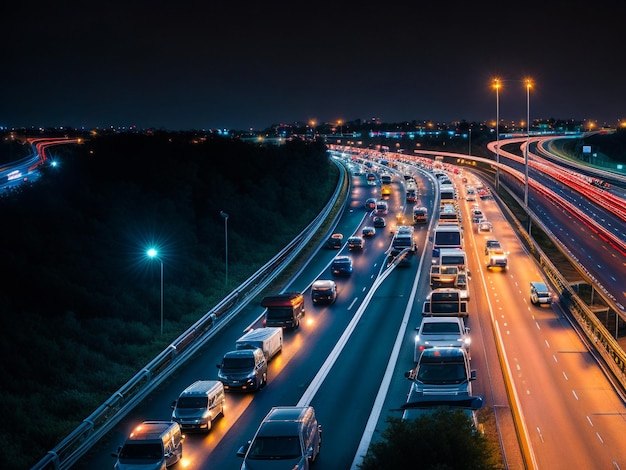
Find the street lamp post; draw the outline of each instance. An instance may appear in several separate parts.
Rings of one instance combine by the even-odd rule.
[[[500,191],[499,190],[499,174],[500,170],[499,165],[499,107],[499,99],[500,79],[495,78],[493,85],[496,91],[496,144],[496,177],[495,182],[496,192]]]
[[[471,156],[471,139],[472,131],[470,126],[469,131],[469,137],[468,152],[468,156]]]
[[[227,222],[229,215],[223,211],[219,213],[224,220],[225,232],[225,286],[229,285],[228,284],[228,235]]]
[[[163,335],[163,324],[164,320],[163,311],[163,263],[162,259],[158,255],[158,251],[154,248],[149,248],[146,253],[148,257],[152,259],[157,258],[160,263],[160,334]]]
[[[525,148],[525,156],[524,160],[525,168],[525,180],[524,203],[526,208],[528,211],[528,199],[529,171],[528,167],[529,163],[528,158],[528,151],[530,135],[530,121],[529,104],[530,88],[532,87],[532,83],[530,79],[525,80],[527,95],[527,136]]]

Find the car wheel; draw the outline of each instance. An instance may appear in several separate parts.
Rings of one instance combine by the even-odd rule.
[[[265,387],[267,383],[267,373],[264,373],[262,376],[262,380],[260,385],[259,388],[260,389]]]

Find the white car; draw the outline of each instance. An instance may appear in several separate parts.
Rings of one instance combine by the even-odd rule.
[[[465,326],[463,318],[456,316],[445,317],[429,316],[424,316],[420,326],[416,330],[414,356],[414,361],[417,362],[422,352],[426,349],[442,347],[463,347],[469,355],[471,341],[469,335],[469,328]]]
[[[478,233],[483,232],[492,232],[492,224],[488,221],[484,219],[483,219],[478,223],[477,228]]]

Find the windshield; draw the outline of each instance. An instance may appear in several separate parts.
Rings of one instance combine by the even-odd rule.
[[[457,300],[452,302],[431,302],[431,313],[442,313],[440,314],[448,313],[452,314],[453,313],[460,313],[460,304]]]
[[[119,459],[144,460],[158,460],[163,458],[163,450],[161,444],[157,442],[147,442],[135,443],[129,442],[124,445],[119,455]]]
[[[461,244],[460,234],[458,231],[454,232],[442,232],[438,231],[435,235],[435,245],[448,246],[455,246]]]
[[[459,384],[467,380],[464,364],[462,363],[439,363],[435,364],[422,364],[419,368],[417,376],[417,380],[426,384]]]
[[[285,308],[272,308],[268,309],[267,313],[267,317],[273,319],[289,319],[293,317],[293,307],[287,307]]]
[[[247,455],[248,459],[262,460],[271,459],[294,459],[303,455],[301,450],[300,443],[298,436],[282,436],[264,437],[258,436],[252,443]]]
[[[460,334],[459,326],[457,323],[425,323],[422,328],[422,334],[428,335],[429,334],[443,334],[441,333]]]
[[[180,397],[176,405],[177,408],[184,408],[191,409],[202,408],[206,408],[208,404],[208,396],[188,396],[186,397]]]
[[[222,369],[236,370],[238,369],[245,370],[249,370],[254,368],[255,362],[253,357],[224,357],[223,362]]]
[[[465,256],[463,255],[446,255],[441,257],[441,264],[446,265],[465,265],[466,263]]]

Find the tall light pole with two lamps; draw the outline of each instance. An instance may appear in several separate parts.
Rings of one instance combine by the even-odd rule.
[[[164,320],[163,313],[163,261],[158,252],[156,248],[152,247],[147,250],[146,253],[147,256],[152,259],[157,259],[160,263],[160,280],[161,278],[160,285],[160,334],[163,335],[163,324]]]
[[[530,90],[532,87],[532,80],[528,78],[524,80],[527,96],[527,136],[524,154],[525,182],[524,195],[524,205],[528,210],[528,186],[529,182],[528,169],[528,150],[530,135],[530,119],[529,102]],[[496,92],[496,182],[495,186],[497,191],[499,188],[499,165],[500,161],[499,144],[499,92],[502,80],[498,78],[493,80],[493,87]]]
[[[499,189],[499,182],[500,170],[499,165],[500,161],[499,156],[499,90],[501,86],[500,79],[497,78],[493,80],[493,86],[496,92],[496,124],[495,128],[496,132],[496,175],[495,182],[496,194]]]
[[[528,77],[525,81],[527,100],[527,136],[525,148],[525,156],[524,160],[525,170],[525,182],[524,201],[524,205],[528,211],[528,199],[529,171],[528,167],[529,163],[528,158],[528,151],[530,135],[530,121],[529,102],[530,90],[532,86],[532,82]]]
[[[225,286],[229,285],[228,284],[228,232],[227,223],[229,215],[223,211],[220,211],[220,216],[224,219],[225,233]]]

